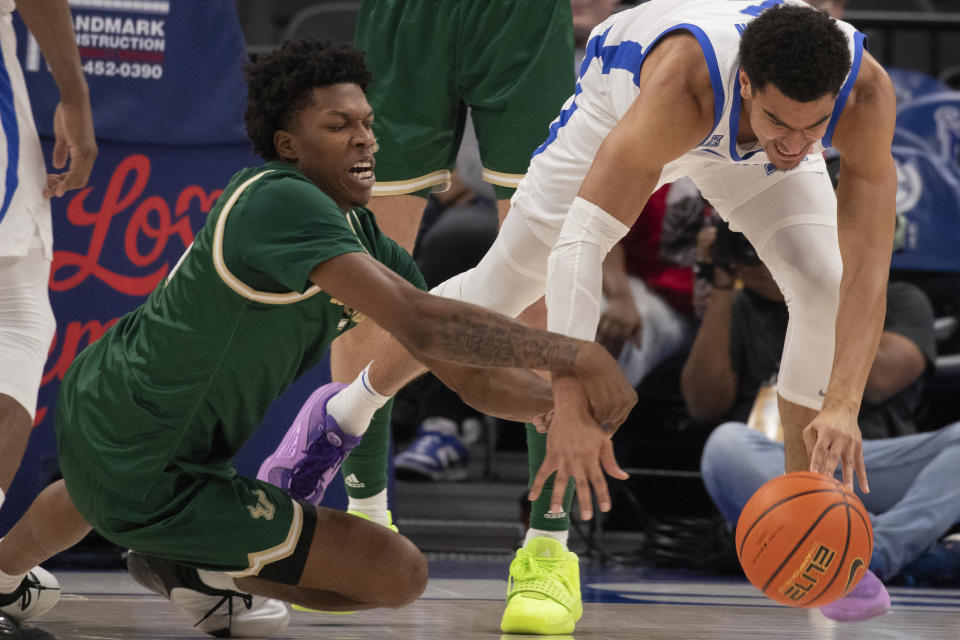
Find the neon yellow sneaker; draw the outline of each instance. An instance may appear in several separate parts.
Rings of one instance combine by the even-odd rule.
[[[501,630],[505,633],[518,633],[548,635],[566,635],[573,633],[576,622],[582,617],[582,606],[579,575],[579,562],[576,554],[565,549],[561,543],[548,537],[535,537],[519,550],[511,563],[507,594],[507,605],[501,621]]]
[[[357,611],[324,611],[316,610],[300,606],[301,605],[291,604],[292,608],[299,611],[339,615],[353,614]],[[388,521],[387,528],[394,532],[398,532],[398,527],[392,522],[392,514],[388,509],[387,514]],[[367,515],[358,511],[353,510],[349,510],[345,513],[368,520],[372,519]]]

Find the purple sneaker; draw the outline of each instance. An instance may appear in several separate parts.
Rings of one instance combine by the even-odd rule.
[[[844,622],[863,621],[886,613],[891,608],[891,602],[889,594],[882,582],[872,571],[867,570],[861,580],[848,595],[819,609],[824,616],[833,620]]]
[[[256,477],[284,489],[295,499],[319,505],[328,485],[339,470],[343,461],[352,449],[360,443],[362,437],[345,434],[334,419],[325,412],[329,400],[347,385],[340,383],[330,383],[317,388],[306,401],[275,452],[263,462]]]

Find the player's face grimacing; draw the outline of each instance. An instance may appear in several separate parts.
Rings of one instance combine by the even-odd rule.
[[[771,84],[767,84],[762,90],[756,90],[750,85],[746,75],[741,72],[741,92],[744,108],[748,110],[750,127],[760,145],[771,161],[778,169],[786,171],[799,165],[815,143],[825,135],[837,97],[829,94],[808,102],[800,102],[787,97]]]
[[[351,83],[341,83],[312,89],[312,103],[297,114],[286,133],[290,136],[289,144],[294,156],[291,161],[344,211],[358,205],[365,205],[369,200],[375,179],[373,170],[376,141],[372,131],[373,113],[361,86]]]

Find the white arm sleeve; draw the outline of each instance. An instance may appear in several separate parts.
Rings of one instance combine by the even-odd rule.
[[[548,330],[588,341],[594,341],[600,314],[600,301],[602,293],[602,263],[607,253],[630,230],[627,226],[599,207],[578,196],[572,203],[560,233],[550,253],[547,269],[546,301],[548,312]]]

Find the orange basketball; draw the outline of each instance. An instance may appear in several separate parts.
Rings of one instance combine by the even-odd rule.
[[[741,565],[750,582],[773,600],[793,607],[820,607],[844,596],[859,582],[869,565],[873,547],[873,534],[869,517],[861,501],[834,478],[810,472],[792,472],[770,480],[758,489],[743,509],[736,528],[736,548]]]

